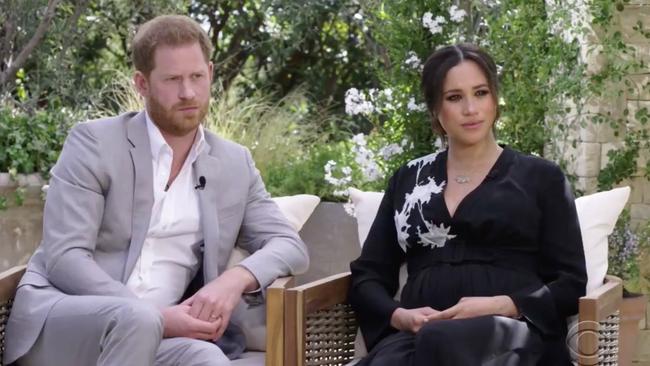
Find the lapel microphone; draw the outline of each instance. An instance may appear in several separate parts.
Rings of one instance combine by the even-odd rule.
[[[206,180],[204,176],[200,176],[199,179],[199,184],[194,187],[195,189],[199,190],[203,190],[205,188],[206,184]]]

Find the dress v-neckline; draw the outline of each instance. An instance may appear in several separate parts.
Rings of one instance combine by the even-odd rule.
[[[451,221],[455,220],[461,207],[469,200],[471,203],[471,197],[484,186],[487,180],[495,177],[503,163],[506,155],[509,151],[508,146],[502,146],[502,150],[497,158],[488,172],[478,185],[464,196],[458,203],[452,215],[446,200],[445,194],[447,187],[447,183],[441,193],[442,201],[447,218]],[[444,156],[442,167],[443,173],[443,180],[448,183],[447,169],[448,151]]]

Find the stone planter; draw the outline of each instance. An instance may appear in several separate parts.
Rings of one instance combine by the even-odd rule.
[[[40,175],[36,174],[18,176],[16,181],[12,180],[8,173],[0,173],[0,195],[7,199],[7,208],[0,211],[0,272],[13,266],[26,263],[42,239],[42,219],[44,202],[42,198],[41,190],[45,182]],[[20,187],[25,189],[23,205],[17,205],[15,201],[16,191]]]
[[[645,295],[631,295],[623,298],[620,309],[619,340],[619,355],[618,366],[631,366],[637,351],[638,337],[640,330],[640,321],[644,318],[648,299]]]

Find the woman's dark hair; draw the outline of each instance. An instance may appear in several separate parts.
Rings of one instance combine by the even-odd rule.
[[[497,106],[497,119],[499,115],[498,108],[498,82],[496,65],[490,55],[478,47],[472,44],[457,44],[443,47],[435,51],[426,61],[423,68],[421,83],[421,87],[423,91],[427,108],[432,117],[432,127],[434,131],[441,136],[446,135],[437,117],[438,112],[442,102],[443,87],[446,76],[449,70],[464,61],[472,61],[477,64],[487,78],[490,91]]]

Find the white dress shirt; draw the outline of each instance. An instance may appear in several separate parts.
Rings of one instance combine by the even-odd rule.
[[[199,205],[193,166],[192,165],[205,146],[203,127],[199,127],[194,143],[179,173],[171,185],[166,189],[171,170],[173,153],[171,147],[167,144],[158,128],[146,113],[146,124],[151,147],[153,170],[153,184],[154,200],[149,228],[140,255],[126,284],[138,297],[148,300],[159,306],[170,306],[178,303],[189,283],[197,272],[202,258],[199,247],[203,240]]]

